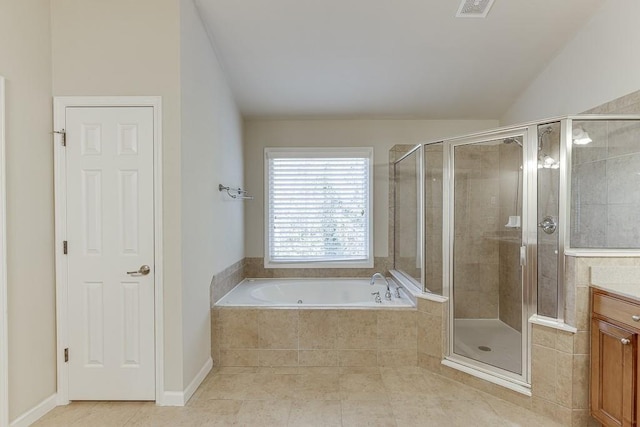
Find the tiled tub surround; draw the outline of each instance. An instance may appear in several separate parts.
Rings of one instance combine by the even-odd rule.
[[[382,272],[386,276],[392,267],[392,258],[382,257],[375,257],[373,268],[339,268],[317,269],[302,268],[298,269],[294,268],[272,268],[268,269],[264,268],[264,258],[245,258],[213,276],[210,287],[210,298],[211,308],[219,300],[243,280],[248,277],[271,278],[307,278],[330,277],[348,277],[353,278],[370,277],[376,272]]]
[[[307,278],[330,277],[371,277],[374,273],[380,272],[388,276],[388,270],[392,269],[392,258],[382,257],[374,257],[374,268],[264,268],[264,258],[259,257],[253,258],[245,258],[244,277],[269,278]]]
[[[213,276],[210,287],[210,302],[211,306],[226,294],[245,278],[246,259],[242,259],[219,273]]]
[[[216,303],[216,307],[250,307],[273,308],[370,308],[374,309],[401,308],[415,308],[414,298],[410,297],[401,286],[390,280],[386,283],[382,278],[377,277],[373,284],[370,279],[338,278],[308,279],[290,278],[268,279],[246,279]],[[387,291],[390,297],[387,300]]]
[[[418,335],[417,330],[417,313],[416,309],[285,309],[215,307],[212,311],[212,356],[216,366],[283,367],[326,367],[347,366],[364,367],[387,366],[415,366],[417,362]]]

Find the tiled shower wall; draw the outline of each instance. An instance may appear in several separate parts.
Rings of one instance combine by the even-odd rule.
[[[420,250],[418,246],[419,236],[419,197],[418,178],[420,169],[418,152],[413,152],[395,165],[395,176],[391,184],[395,186],[395,196],[394,200],[395,216],[394,220],[395,234],[393,241],[394,248],[393,253],[395,260],[395,268],[404,272],[420,282],[421,278]]]
[[[574,126],[582,126],[589,134],[592,140],[591,144],[573,147],[572,197],[572,220],[571,239],[572,247],[593,248],[640,248],[640,174],[640,123],[636,121],[581,122],[576,120]],[[640,114],[640,91],[590,110],[586,113],[611,114]]]
[[[538,314],[550,317],[556,317],[558,312],[558,294],[557,290],[558,282],[558,232],[548,234],[538,228],[537,239],[537,245],[538,291],[537,295],[538,309]],[[538,169],[537,222],[541,222],[545,216],[551,216],[557,221],[559,217],[559,189],[560,169],[542,168]],[[548,129],[550,130],[541,138],[539,155],[547,155],[554,159],[559,161],[560,133],[560,123],[555,123],[548,125],[539,126],[539,132],[543,133]]]
[[[389,174],[390,180],[388,190],[389,207],[388,222],[388,237],[389,247],[388,258],[386,259],[387,271],[396,267],[394,264],[395,242],[396,225],[395,224],[396,209],[395,202],[395,189],[392,180],[394,176],[394,166],[395,162],[411,150],[415,148],[415,145],[405,144],[395,144],[389,151]],[[407,273],[415,275],[419,271],[407,272]]]
[[[425,240],[425,278],[427,287],[431,292],[442,295],[443,289],[443,265],[442,250],[443,226],[443,143],[429,145],[424,147],[425,165]]]
[[[521,168],[523,151],[516,143],[498,145],[499,157],[499,214],[498,218],[499,260],[498,280],[499,284],[499,319],[514,329],[520,332],[522,328],[522,295],[520,255],[522,228],[508,228],[504,225],[508,223],[509,216],[522,216],[523,177]]]
[[[455,156],[455,199],[454,204],[455,236],[454,253],[455,307],[454,318],[499,318],[499,239],[498,233],[501,228],[499,224],[499,147],[495,145],[490,146],[468,145],[456,147]]]

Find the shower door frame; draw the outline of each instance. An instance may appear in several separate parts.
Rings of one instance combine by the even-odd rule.
[[[426,286],[426,273],[425,268],[426,264],[425,231],[425,222],[424,213],[425,209],[424,186],[424,151],[423,144],[418,144],[410,149],[393,162],[393,204],[394,208],[393,219],[393,235],[391,239],[393,247],[393,265],[394,271],[400,275],[406,282],[415,287],[420,293],[429,292]],[[418,235],[417,244],[421,251],[417,255],[419,259],[421,276],[419,282],[409,274],[402,270],[398,270],[396,264],[397,256],[395,244],[397,209],[396,209],[398,198],[397,192],[398,188],[398,183],[396,178],[398,164],[414,154],[416,154],[417,164],[416,174],[418,215],[416,227]]]
[[[530,395],[531,373],[531,325],[528,319],[535,313],[536,305],[535,285],[536,281],[537,247],[537,193],[536,189],[537,159],[537,130],[535,125],[531,125],[490,131],[469,136],[444,140],[443,167],[445,174],[443,178],[443,227],[445,231],[443,235],[444,257],[444,294],[448,299],[448,331],[444,364],[483,378],[519,392]],[[454,315],[453,280],[455,231],[454,226],[455,187],[454,182],[455,174],[454,153],[455,147],[514,137],[522,137],[523,146],[522,151],[523,178],[521,187],[522,195],[522,213],[521,246],[525,248],[525,258],[521,273],[522,295],[521,334],[521,375],[454,353]]]

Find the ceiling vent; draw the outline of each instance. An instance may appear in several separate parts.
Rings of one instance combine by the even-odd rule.
[[[494,2],[494,0],[462,0],[461,4],[455,17],[470,18],[484,18],[486,17]]]

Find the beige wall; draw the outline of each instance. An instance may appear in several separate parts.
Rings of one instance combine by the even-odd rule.
[[[53,155],[51,139],[51,56],[48,0],[0,1],[0,72],[6,79],[7,228],[8,257],[9,373],[9,419],[14,419],[52,394],[56,392],[55,337],[55,301],[53,243]]]
[[[385,258],[388,254],[388,152],[395,144],[414,144],[426,142],[447,136],[461,135],[470,132],[497,127],[498,123],[494,120],[247,120],[244,127],[245,179],[247,189],[257,197],[248,204],[245,219],[245,244],[247,257],[262,257],[264,249],[263,238],[264,219],[263,176],[263,153],[265,147],[362,146],[374,146],[374,256]]]
[[[218,182],[233,187],[243,186],[242,141],[242,122],[224,75],[192,0],[181,0],[181,76],[181,161],[182,199],[181,203],[182,239],[182,288],[184,365],[183,369],[185,386],[190,383],[211,355],[210,340],[210,284],[214,275],[244,258],[243,212],[244,202],[236,201],[217,191]]]
[[[180,11],[178,0],[109,0],[53,0],[51,13],[53,68],[53,96],[72,95],[161,95],[163,102],[163,176],[164,266],[165,390],[183,390],[181,274],[180,256],[181,238],[180,183]]]
[[[505,124],[534,120],[540,118],[577,113],[637,90],[640,86],[640,57],[631,47],[640,45],[640,33],[637,29],[637,18],[640,14],[640,3],[636,0],[607,0],[591,19],[532,82],[503,116],[501,122]]]
[[[51,61],[49,0],[22,0],[18,1],[0,1],[0,74],[6,78],[7,231],[8,257],[9,375],[9,418],[13,420],[56,392],[55,314],[53,203],[53,156],[51,132]]]

